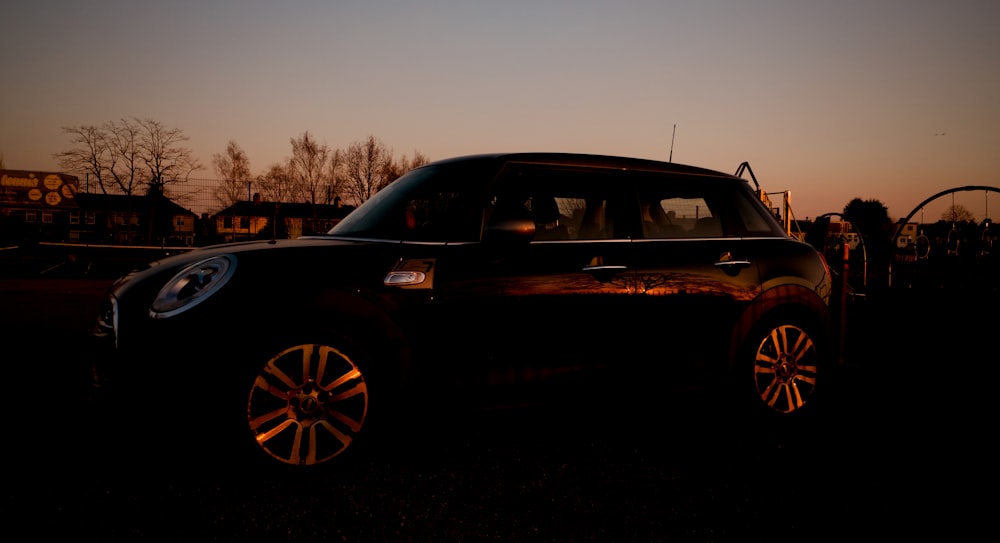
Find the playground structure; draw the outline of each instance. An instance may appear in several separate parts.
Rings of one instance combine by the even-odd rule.
[[[1000,187],[973,185],[956,187],[942,191],[929,197],[919,204],[904,218],[898,221],[892,240],[898,239],[903,228],[917,214],[933,201],[951,195],[953,200],[956,193],[982,191],[986,200],[984,217],[982,221],[940,221],[934,224],[921,224],[921,229],[913,242],[898,248],[890,264],[889,274],[890,286],[902,288],[984,288],[994,292],[1000,285],[1000,255],[993,247],[997,237],[989,213],[988,199],[991,192],[1000,193]]]
[[[789,191],[765,192],[758,187],[758,195],[782,223],[788,235],[794,235],[811,244],[823,253],[837,282],[842,283],[846,298],[864,298],[871,291],[886,288],[900,289],[949,288],[1000,290],[1000,248],[994,249],[997,233],[989,214],[988,198],[991,192],[1000,194],[1000,187],[977,185],[960,186],[941,191],[925,199],[897,222],[886,240],[884,232],[861,232],[841,213],[826,213],[811,221],[807,232],[792,231],[801,225],[794,217]],[[954,194],[981,191],[986,199],[984,217],[979,223],[973,220],[923,222],[922,212],[929,204],[950,195],[955,209]],[[754,176],[745,163],[737,172],[737,176],[747,172]],[[771,196],[781,196],[780,208],[772,202]],[[918,214],[922,215],[920,225],[910,222]]]
[[[989,212],[988,199],[991,192],[1000,193],[1000,187],[973,185],[947,189],[928,197],[897,222],[887,240],[881,233],[858,232],[841,213],[828,213],[816,218],[805,239],[822,251],[835,275],[845,273],[849,296],[858,297],[880,288],[907,289],[937,288],[998,290],[1000,286],[1000,254],[993,247],[997,237]],[[954,195],[959,192],[982,192],[987,200],[983,221],[966,220],[913,224],[911,220],[932,202],[951,195],[954,210]],[[841,220],[840,226],[833,222],[834,217]]]

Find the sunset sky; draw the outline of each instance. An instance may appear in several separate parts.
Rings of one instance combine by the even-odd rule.
[[[904,216],[928,196],[966,184],[1000,187],[1000,3],[995,0],[910,1],[906,0],[792,0],[594,1],[588,0],[260,1],[173,0],[169,2],[12,0],[0,8],[5,23],[0,39],[0,154],[7,169],[58,171],[53,154],[71,147],[65,126],[95,125],[130,117],[154,119],[189,136],[186,144],[205,167],[196,178],[215,179],[210,160],[233,139],[247,152],[255,174],[291,155],[290,139],[306,132],[335,149],[373,135],[392,148],[397,157],[418,151],[433,160],[472,153],[503,151],[567,151],[669,159],[674,125],[673,160],[732,173],[746,160],[767,192],[789,191],[796,219],[840,211],[853,197],[881,200],[893,218]],[[978,191],[953,197],[980,221],[986,213],[1000,218],[1000,194]],[[951,196],[924,210],[924,220],[932,223],[953,200]]]

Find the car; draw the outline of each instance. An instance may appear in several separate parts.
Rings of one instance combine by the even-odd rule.
[[[165,258],[114,282],[94,326],[94,381],[142,420],[133,427],[155,428],[161,442],[191,440],[189,452],[215,450],[201,440],[223,440],[276,465],[311,466],[336,465],[380,422],[419,408],[463,409],[465,400],[483,405],[563,393],[603,399],[612,391],[659,395],[665,382],[696,374],[708,374],[719,387],[706,393],[777,418],[802,417],[814,407],[832,359],[830,272],[820,252],[788,235],[762,200],[763,192],[741,176],[676,163],[615,156],[536,152],[469,155],[436,161],[409,171],[356,208],[325,235],[213,245]]]

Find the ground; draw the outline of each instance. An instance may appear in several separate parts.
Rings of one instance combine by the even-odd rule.
[[[835,397],[823,416],[793,434],[722,415],[702,387],[672,385],[651,401],[604,410],[565,404],[433,418],[428,425],[380,440],[377,451],[357,459],[350,469],[329,470],[307,477],[281,470],[180,468],[150,451],[110,444],[94,428],[114,426],[114,420],[98,419],[88,400],[85,367],[78,355],[107,281],[79,279],[0,279],[0,328],[6,348],[5,445],[8,473],[5,495],[7,523],[36,538],[67,535],[76,540],[528,541],[765,541],[890,538],[936,533],[954,540],[973,530],[987,508],[973,497],[996,482],[988,366],[995,358],[995,293],[902,292],[849,306],[847,350]]]

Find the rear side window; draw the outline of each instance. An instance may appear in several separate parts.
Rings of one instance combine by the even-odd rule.
[[[732,236],[732,231],[726,227],[727,209],[733,205],[726,200],[733,198],[717,179],[694,176],[655,174],[637,175],[639,205],[642,234],[645,239],[700,238],[712,238]]]
[[[661,197],[644,199],[641,203],[643,237],[648,239],[696,237],[721,237],[723,234],[721,221],[709,206],[704,198],[697,196],[693,197]]]
[[[730,178],[692,175],[647,174],[639,176],[638,193],[643,238],[648,239],[740,237],[748,236],[783,236],[783,229],[744,182]]]

